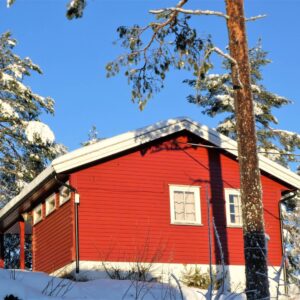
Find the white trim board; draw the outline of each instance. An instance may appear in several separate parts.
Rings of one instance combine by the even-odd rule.
[[[98,143],[81,148],[64,155],[56,159],[28,185],[23,189],[21,193],[11,200],[4,208],[0,210],[0,219],[12,208],[20,202],[27,196],[45,180],[54,174],[66,172],[71,170],[124,151],[144,144],[180,131],[186,130],[202,138],[219,147],[224,148],[226,152],[230,153],[237,157],[237,150],[232,150],[237,148],[237,143],[233,140],[221,134],[216,131],[186,117],[179,117],[181,118],[170,119],[166,121],[158,122],[152,125],[139,129],[115,136],[111,138],[100,141]],[[296,188],[300,188],[300,176],[286,168],[259,154],[259,165],[261,170],[264,171]]]

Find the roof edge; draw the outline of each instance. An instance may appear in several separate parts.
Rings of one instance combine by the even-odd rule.
[[[4,206],[0,211],[0,219],[6,215],[10,210],[22,200],[26,197],[43,182],[49,178],[55,173],[55,172],[54,168],[50,165],[40,173],[37,177],[24,187],[22,191],[15,197]]]
[[[215,130],[190,119],[186,117],[181,117],[159,122],[142,128],[115,136],[111,138],[103,140],[95,144],[84,147],[66,154],[56,159],[30,183],[22,190],[20,194],[15,197],[0,210],[0,219],[4,217],[13,207],[19,203],[43,182],[49,178],[54,174],[59,174],[96,161],[157,139],[183,130],[187,130],[219,147],[223,148],[227,152],[237,156],[237,142],[219,133]],[[259,166],[261,170],[296,188],[300,189],[300,176],[286,168],[259,154]]]

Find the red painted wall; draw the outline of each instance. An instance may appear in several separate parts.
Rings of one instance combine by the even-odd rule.
[[[239,169],[236,159],[227,154],[220,154],[220,150],[187,146],[183,142],[188,140],[196,143],[203,142],[197,137],[181,133],[147,146],[129,152],[96,165],[71,173],[72,184],[78,189],[81,198],[79,210],[80,260],[135,261],[133,260],[175,263],[201,263],[205,264],[209,262],[206,190],[211,200],[211,212],[215,219],[222,240],[223,248],[227,264],[244,264],[242,228],[226,228],[226,221],[224,195],[224,188],[239,188]],[[169,184],[192,185],[200,186],[202,226],[170,225],[170,216]],[[263,175],[262,177],[266,230],[271,239],[269,243],[269,262],[273,265],[280,265],[281,259],[281,248],[278,203],[281,197],[281,191],[288,189],[281,184]],[[44,222],[35,228],[35,232],[43,232],[47,235],[49,228],[56,228],[53,232],[57,232],[63,219],[67,217],[70,209],[58,214],[62,217],[49,218],[49,223]],[[51,243],[41,237],[36,242],[45,244],[38,251],[46,250]],[[218,251],[213,250],[213,262],[219,262],[220,258]],[[44,266],[41,260],[36,266]],[[66,243],[61,236],[60,243]],[[69,225],[65,231],[71,231]],[[182,143],[176,145],[175,140]],[[70,252],[61,262],[68,257]]]
[[[72,261],[73,255],[73,206],[72,201],[69,201],[60,206],[58,202],[58,196],[57,194],[56,205],[57,209],[47,216],[45,216],[45,204],[43,204],[44,215],[43,220],[33,226],[32,244],[33,248],[33,270],[38,271],[42,271],[50,273],[66,265]]]

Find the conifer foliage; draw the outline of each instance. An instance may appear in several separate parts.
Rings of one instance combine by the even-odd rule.
[[[276,128],[279,122],[274,115],[273,108],[280,108],[285,105],[292,103],[292,101],[268,90],[262,83],[263,78],[262,73],[262,67],[267,65],[272,62],[267,58],[267,53],[262,47],[260,40],[255,47],[249,49],[249,57],[251,69],[251,86],[254,104],[254,112],[256,121],[258,149],[260,153],[277,162],[287,166],[289,162],[297,161],[297,157],[293,155],[284,155],[287,153],[293,153],[300,149],[300,135],[296,133]],[[216,127],[218,131],[233,139],[237,139],[234,109],[234,91],[230,68],[230,61],[224,57],[223,64],[222,63],[224,72],[220,74],[213,74],[209,72],[213,67],[212,63],[208,64],[207,72],[203,76],[199,83],[194,79],[184,81],[194,88],[198,83],[197,93],[188,96],[188,101],[198,105],[202,108],[202,112],[207,115],[213,117],[220,115],[225,116]]]
[[[86,0],[70,0],[67,5],[67,8],[66,15],[68,19],[80,18],[83,16],[83,12],[86,5]],[[13,5],[15,1],[16,0],[6,0],[7,7],[9,7]]]
[[[13,51],[16,44],[16,40],[12,38],[10,32],[0,35],[0,204],[1,206],[13,197],[44,168],[47,163],[61,153],[65,151],[64,147],[55,143],[55,138],[51,129],[45,124],[40,121],[40,116],[42,112],[53,114],[54,110],[54,101],[48,97],[43,97],[33,92],[30,87],[24,84],[23,80],[33,72],[41,74],[42,72],[38,65],[34,64],[28,57],[23,59],[16,55]]]

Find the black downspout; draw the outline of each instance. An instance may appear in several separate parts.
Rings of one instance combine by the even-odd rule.
[[[64,182],[60,181],[57,177],[57,175],[55,175],[55,180],[60,184],[63,186],[67,187],[71,192],[74,192],[74,198],[75,218],[75,272],[78,274],[80,270],[79,265],[79,223],[78,214],[79,198],[79,194],[76,188]]]

